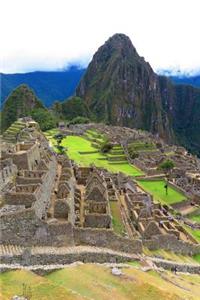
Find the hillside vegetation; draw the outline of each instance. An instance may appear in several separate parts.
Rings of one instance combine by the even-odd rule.
[[[32,90],[26,85],[21,85],[13,91],[9,96],[4,104],[3,109],[1,115],[1,130],[4,131],[14,123],[18,119],[22,117],[32,116],[34,120],[38,122],[42,130],[47,130],[52,128],[56,126],[56,119],[52,113],[46,109],[40,100],[36,96]]]

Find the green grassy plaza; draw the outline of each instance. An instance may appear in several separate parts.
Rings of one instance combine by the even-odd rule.
[[[163,180],[150,181],[142,180],[138,180],[138,184],[146,191],[153,195],[154,199],[162,203],[163,204],[173,204],[179,202],[183,202],[181,201],[186,200],[186,197],[181,193],[170,187],[168,187],[168,193],[167,195],[164,187],[165,185],[165,181]]]

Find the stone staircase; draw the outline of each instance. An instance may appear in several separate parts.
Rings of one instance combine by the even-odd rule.
[[[6,256],[21,255],[23,252],[25,248],[17,245],[0,245],[0,256]]]

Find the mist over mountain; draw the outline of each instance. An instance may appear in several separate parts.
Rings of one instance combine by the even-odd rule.
[[[72,66],[68,69],[63,71],[39,71],[21,74],[0,74],[1,78],[1,103],[4,103],[5,100],[12,91],[12,90],[22,84],[26,84],[34,90],[37,97],[42,100],[46,107],[50,107],[56,99],[57,100],[62,101],[67,98],[73,95],[77,85],[85,70],[76,66]]]

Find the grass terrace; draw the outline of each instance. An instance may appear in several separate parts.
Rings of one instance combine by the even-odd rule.
[[[156,181],[150,180],[138,180],[138,184],[146,191],[150,193],[154,198],[156,200],[162,203],[163,204],[167,204],[169,205],[186,200],[186,197],[181,193],[173,188],[169,186],[168,189],[168,193],[166,196],[166,192],[164,187],[165,185],[165,181],[163,180],[154,180]]]
[[[200,254],[196,254],[198,255],[193,256],[194,260],[198,262],[199,264],[200,262]]]
[[[195,215],[190,217],[191,220],[196,222],[199,223],[200,223],[200,215]]]
[[[143,250],[145,255],[152,256],[156,256],[161,258],[178,262],[183,263],[189,263],[193,264],[197,262],[196,261],[195,257],[188,256],[180,254],[177,254],[171,251],[165,250],[164,249],[150,250],[147,248],[145,246]]]
[[[198,243],[200,243],[200,230],[198,229],[193,229],[190,227],[186,225],[183,225],[186,230],[195,238]]]
[[[197,222],[195,223],[200,223],[200,208],[196,208],[196,210],[194,207],[194,211],[186,216],[188,218],[192,221]]]
[[[136,142],[129,144],[129,148],[130,148],[135,151],[137,152],[144,151],[153,151],[157,150],[156,145],[154,143],[146,142]]]
[[[70,159],[74,160],[77,163],[83,166],[88,166],[92,164],[96,165],[95,166],[104,168],[111,172],[122,172],[128,175],[133,176],[138,176],[143,174],[139,169],[131,165],[126,161],[128,160],[118,161],[108,161],[108,159],[107,155],[105,155],[99,152],[97,148],[93,146],[92,145],[91,141],[88,140],[83,137],[77,136],[68,136],[62,140],[62,146],[67,147],[67,153]]]
[[[57,141],[54,139],[54,135],[58,134],[59,132],[59,130],[57,129],[53,129],[49,130],[45,132],[44,133],[45,137],[49,140],[51,148],[52,147],[53,147],[55,152],[56,152],[58,151],[56,147],[55,146],[57,145]]]
[[[68,136],[64,138],[62,142],[62,146],[66,147],[69,158],[73,160],[82,166],[89,166],[93,164],[98,167],[104,168],[111,172],[116,173],[121,172],[129,176],[140,176],[145,174],[134,165],[130,165],[127,160],[121,145],[115,145],[112,149],[108,154],[102,154],[99,150],[101,143],[105,141],[105,137],[101,134],[94,130],[88,130],[84,136]],[[147,192],[153,195],[155,201],[159,201],[163,204],[167,204],[169,205],[186,200],[186,197],[181,193],[171,187],[168,188],[168,194],[167,196],[164,188],[165,182],[164,180],[152,181],[142,180],[138,180],[138,184]],[[52,137],[59,132],[56,128],[45,132],[46,137],[48,138],[52,146],[56,146],[56,140]],[[147,147],[152,148],[154,147],[152,145]],[[56,152],[56,147],[54,147],[54,148]],[[140,148],[142,147],[140,144]]]

